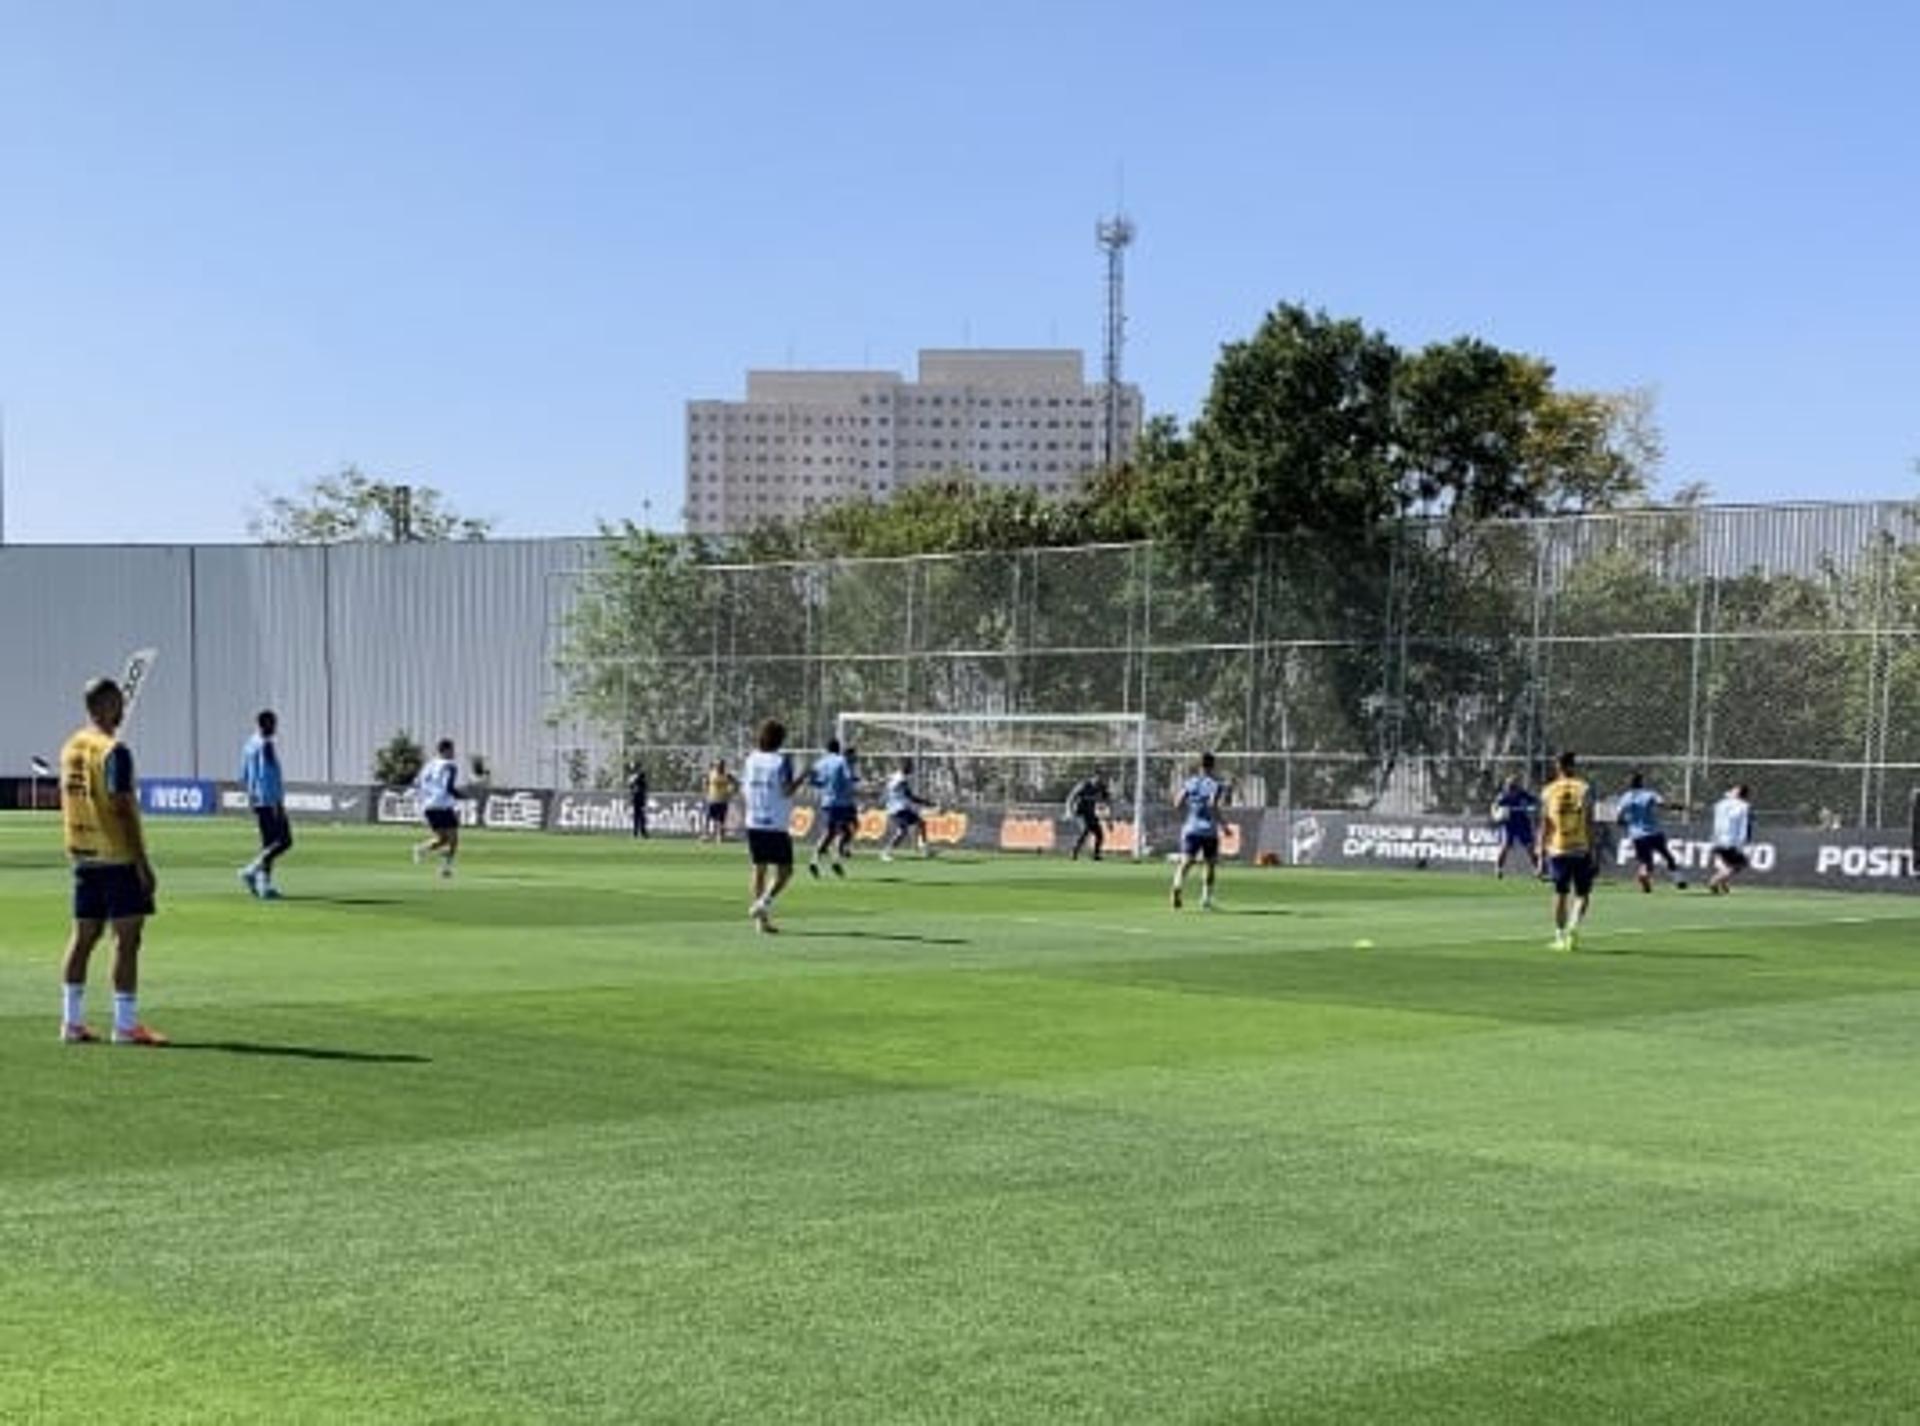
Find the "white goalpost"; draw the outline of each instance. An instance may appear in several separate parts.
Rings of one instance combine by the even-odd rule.
[[[1147,716],[1137,713],[1031,714],[850,710],[839,713],[834,726],[842,748],[856,748],[863,762],[910,757],[935,764],[960,795],[1015,804],[1062,800],[1066,788],[1096,768],[1116,773],[1129,771],[1133,856],[1145,855],[1149,733]]]

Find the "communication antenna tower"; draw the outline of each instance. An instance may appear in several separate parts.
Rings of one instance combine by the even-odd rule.
[[[1135,238],[1135,224],[1122,212],[1116,212],[1112,217],[1098,222],[1096,229],[1097,244],[1107,257],[1107,307],[1104,358],[1105,408],[1103,461],[1108,469],[1116,467],[1121,460],[1124,407],[1122,392],[1122,360],[1125,335],[1124,267],[1126,250]]]

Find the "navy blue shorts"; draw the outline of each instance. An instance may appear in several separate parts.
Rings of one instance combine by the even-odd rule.
[[[255,806],[254,811],[259,830],[262,849],[280,848],[282,852],[291,848],[293,839],[290,823],[284,808],[280,806]]]
[[[729,805],[726,801],[710,802],[706,805],[706,819],[711,824],[724,825],[728,817]]]
[[[1632,838],[1632,845],[1637,862],[1642,866],[1651,869],[1657,856],[1672,860],[1665,833],[1654,833]]]
[[[1186,833],[1183,837],[1182,845],[1183,855],[1189,859],[1198,858],[1211,863],[1219,860],[1220,840],[1218,834]]]
[[[1530,849],[1535,840],[1532,825],[1528,820],[1511,818],[1503,824],[1503,844],[1509,846],[1519,846]]]
[[[424,810],[424,818],[429,828],[437,833],[444,833],[457,830],[459,825],[459,819],[457,811],[451,808],[432,808]]]
[[[1746,869],[1750,863],[1746,850],[1738,847],[1723,845],[1715,845],[1712,850],[1712,855],[1720,860],[1731,871],[1738,871]]]
[[[791,867],[795,861],[791,833],[781,830],[749,828],[746,833],[749,860],[754,865],[768,865],[780,867]]]
[[[142,886],[134,868],[129,865],[76,866],[73,908],[74,919],[81,921],[112,921],[153,915],[155,910],[154,898]]]
[[[1586,852],[1548,857],[1549,875],[1556,893],[1563,895],[1571,893],[1583,897],[1590,895],[1595,880],[1596,868],[1594,858]]]
[[[893,812],[890,818],[896,827],[903,830],[923,826],[923,820],[919,812],[911,807]]]
[[[841,833],[857,830],[858,822],[858,810],[854,807],[827,807],[823,812],[827,835],[831,837]]]

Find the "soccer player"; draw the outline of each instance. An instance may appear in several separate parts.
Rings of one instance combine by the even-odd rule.
[[[1750,865],[1748,850],[1752,838],[1753,820],[1748,787],[1743,784],[1734,786],[1715,806],[1713,813],[1713,842],[1710,859],[1715,867],[1707,888],[1713,894],[1729,894],[1734,877]]]
[[[256,731],[244,744],[239,778],[256,818],[261,849],[253,860],[238,870],[239,879],[249,892],[262,899],[280,899],[272,875],[275,862],[293,847],[293,837],[285,806],[284,782],[276,745],[277,715],[271,710],[263,710],[256,715]]]
[[[453,740],[442,738],[436,746],[436,757],[427,763],[416,778],[415,789],[418,806],[432,836],[412,848],[413,860],[419,864],[427,855],[438,852],[441,857],[439,876],[451,878],[459,844],[460,824],[458,804],[464,795],[458,785],[459,772]]]
[[[1182,909],[1186,877],[1195,863],[1205,861],[1201,908],[1212,910],[1220,846],[1219,812],[1226,798],[1226,787],[1215,777],[1216,759],[1211,751],[1200,756],[1198,771],[1186,779],[1174,800],[1174,807],[1184,812],[1181,856],[1175,871],[1170,897],[1172,908]]]
[[[1102,771],[1097,769],[1069,792],[1066,805],[1067,815],[1078,818],[1081,828],[1071,853],[1071,860],[1078,860],[1084,845],[1092,841],[1092,860],[1102,860],[1105,835],[1100,813],[1110,803],[1110,793]]]
[[[635,761],[627,779],[632,822],[632,834],[634,838],[644,839],[649,837],[648,816],[649,782],[644,762]]]
[[[1542,792],[1543,843],[1547,867],[1554,891],[1553,916],[1555,929],[1553,949],[1577,951],[1580,927],[1589,909],[1596,868],[1593,850],[1593,794],[1590,786],[1579,774],[1576,754],[1564,751],[1557,760],[1558,775]]]
[[[1636,878],[1644,894],[1652,892],[1652,872],[1656,857],[1664,860],[1668,876],[1676,889],[1685,890],[1686,883],[1661,826],[1660,813],[1665,801],[1658,792],[1646,787],[1643,772],[1636,770],[1630,774],[1629,789],[1618,798],[1616,819],[1631,842],[1637,862]]]
[[[112,679],[98,678],[86,685],[84,700],[89,722],[68,739],[60,755],[61,802],[66,850],[74,871],[73,926],[63,966],[63,1006],[60,1039],[69,1044],[97,1042],[99,1036],[85,1023],[84,1000],[89,963],[93,949],[109,926],[114,934],[112,1043],[146,1047],[166,1047],[167,1038],[143,1025],[137,1015],[138,966],[145,920],[154,913],[156,880],[143,837],[132,754],[116,737],[126,711],[123,690]]]
[[[830,845],[835,849],[831,867],[836,876],[845,877],[845,865],[858,822],[858,812],[855,794],[858,779],[850,756],[844,754],[837,739],[828,739],[823,756],[815,762],[807,780],[818,790],[822,825],[821,835],[812,852],[808,866],[810,876],[820,878],[820,862]]]
[[[728,771],[724,760],[716,759],[708,770],[705,787],[706,801],[706,823],[700,841],[711,840],[717,844],[724,841],[730,802],[739,790],[739,783]]]
[[[750,918],[759,933],[768,934],[779,931],[771,919],[774,902],[790,882],[793,871],[793,849],[791,833],[792,797],[802,781],[796,774],[791,759],[782,751],[787,729],[776,719],[763,721],[756,736],[756,751],[748,755],[745,767],[746,833],[752,870]]]
[[[893,829],[881,852],[880,859],[885,862],[893,861],[893,851],[911,835],[917,835],[922,856],[929,857],[933,854],[919,809],[933,804],[915,793],[911,784],[914,767],[912,760],[903,758],[896,772],[888,778],[885,791],[885,808]]]
[[[1493,818],[1502,828],[1502,840],[1496,863],[1496,879],[1503,879],[1509,854],[1517,848],[1527,857],[1531,871],[1537,873],[1541,866],[1532,819],[1540,806],[1539,799],[1525,788],[1520,777],[1516,775],[1508,778],[1492,806]]]

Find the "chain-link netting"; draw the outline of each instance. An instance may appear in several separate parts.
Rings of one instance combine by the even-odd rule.
[[[1223,552],[1131,545],[805,564],[631,569],[614,552],[551,600],[556,782],[607,781],[635,759],[648,762],[656,786],[689,785],[710,756],[737,754],[761,716],[780,715],[798,747],[818,747],[847,709],[957,715],[1141,713],[1149,720],[1150,790],[1169,782],[1200,748],[1216,750],[1243,803],[1459,813],[1483,808],[1506,774],[1538,778],[1556,750],[1580,750],[1603,789],[1639,767],[1675,801],[1702,806],[1733,782],[1749,782],[1763,813],[1800,820],[1888,826],[1905,818],[1920,761],[1920,522],[1912,505],[1878,505],[1652,511],[1493,524],[1413,523],[1365,544],[1278,538]],[[1006,770],[982,769],[959,797],[1006,785]],[[1066,760],[1040,795],[1061,795],[1081,773]]]

